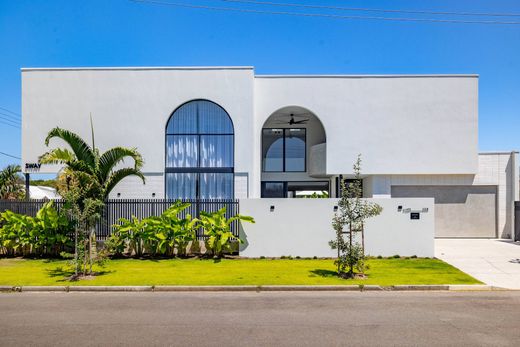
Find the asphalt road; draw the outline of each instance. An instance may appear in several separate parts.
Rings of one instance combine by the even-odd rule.
[[[271,292],[267,293],[24,293],[0,294],[0,346],[25,346],[30,345],[65,346],[120,345],[151,346],[155,345],[198,346],[335,346],[346,345],[369,346],[436,346],[440,345],[463,346],[520,346],[520,292],[362,292]]]

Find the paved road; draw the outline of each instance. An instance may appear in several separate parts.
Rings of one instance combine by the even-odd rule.
[[[435,256],[449,263],[489,285],[505,288],[514,289],[520,289],[520,243],[507,240],[487,239],[435,239]]]
[[[272,292],[268,293],[30,293],[0,294],[0,346],[46,345],[51,346],[125,345],[148,346],[158,345],[251,346],[338,346],[342,345],[373,346],[430,346],[434,345],[469,346],[489,345],[500,346],[517,346],[520,342],[520,292],[468,292],[464,293],[438,292]]]

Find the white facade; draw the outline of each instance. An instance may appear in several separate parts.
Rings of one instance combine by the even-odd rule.
[[[192,100],[208,100],[222,107],[230,117],[234,129],[234,197],[242,199],[262,197],[262,182],[294,182],[301,185],[309,182],[328,184],[330,196],[336,196],[337,178],[341,175],[347,179],[352,173],[352,166],[358,154],[363,154],[364,197],[385,198],[392,197],[392,187],[399,185],[492,185],[497,187],[496,222],[496,237],[512,237],[512,202],[519,197],[508,177],[518,176],[514,154],[478,155],[478,75],[298,76],[257,76],[252,67],[228,67],[166,68],[100,68],[22,69],[22,164],[36,163],[40,155],[49,149],[43,145],[47,132],[57,126],[77,132],[86,139],[90,138],[90,114],[94,122],[96,146],[103,150],[115,146],[136,147],[146,160],[143,169],[147,179],[145,186],[131,177],[122,181],[113,192],[113,198],[165,198],[166,126],[175,109]],[[306,133],[305,169],[300,172],[263,172],[262,128],[292,129],[291,124],[280,124],[292,113],[305,115],[306,122],[299,125]],[[57,173],[58,167],[42,166],[39,173]],[[60,145],[52,140],[51,146]]]
[[[248,257],[300,256],[305,257],[334,257],[335,251],[329,247],[328,242],[335,238],[335,233],[331,226],[331,221],[339,199],[246,199],[240,201],[240,212],[249,215],[255,215],[256,224],[242,223],[241,238],[244,242],[240,247],[240,255]],[[391,256],[396,255],[405,256],[434,257],[434,208],[433,199],[429,198],[419,199],[369,199],[383,208],[382,213],[378,216],[368,220],[365,226],[365,237],[364,244],[366,254],[373,256]],[[421,219],[417,220],[410,219],[410,214],[407,209],[414,211],[429,210],[421,213]],[[358,234],[357,238],[361,244],[361,238]],[[399,205],[403,208],[400,212]]]

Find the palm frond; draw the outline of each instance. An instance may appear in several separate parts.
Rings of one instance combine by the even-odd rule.
[[[141,171],[134,168],[125,168],[112,172],[112,173],[105,184],[104,197],[107,198],[109,194],[116,185],[123,179],[129,176],[136,176],[142,179],[144,185],[145,181],[145,177]]]
[[[101,156],[99,160],[99,173],[100,179],[104,182],[108,180],[111,171],[120,163],[124,162],[125,158],[129,157],[134,160],[134,170],[140,170],[143,164],[143,160],[141,154],[134,148],[115,147],[110,149],[105,152]]]
[[[40,156],[38,160],[40,164],[64,164],[69,163],[77,159],[74,153],[67,149],[57,148],[49,151]]]
[[[95,154],[93,149],[78,135],[68,130],[63,129],[56,127],[49,132],[45,140],[45,144],[48,146],[51,139],[56,137],[61,139],[69,145],[76,157],[79,161],[83,161],[94,169],[96,164]]]

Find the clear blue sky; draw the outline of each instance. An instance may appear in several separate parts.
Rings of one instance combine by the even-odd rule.
[[[420,23],[361,20],[345,20],[212,11],[135,3],[126,0],[82,1],[35,0],[0,0],[0,106],[21,114],[21,90],[20,67],[212,65],[253,65],[259,74],[283,73],[306,74],[389,74],[473,73],[480,74],[479,105],[479,146],[482,151],[520,149],[520,25],[501,26],[493,25]],[[278,0],[285,2],[341,6],[417,10],[445,10],[450,11],[520,13],[520,1],[482,0],[396,0],[388,1]],[[19,129],[0,124],[0,150],[20,157],[21,145]],[[325,10],[286,9],[227,3],[217,0],[160,0],[172,2],[257,9],[333,13]],[[388,14],[392,17],[434,18],[434,15]],[[0,155],[0,167],[20,161]],[[341,14],[382,16],[386,14],[345,12]],[[489,20],[484,18],[450,16],[445,18]],[[520,21],[520,16],[490,20]]]

